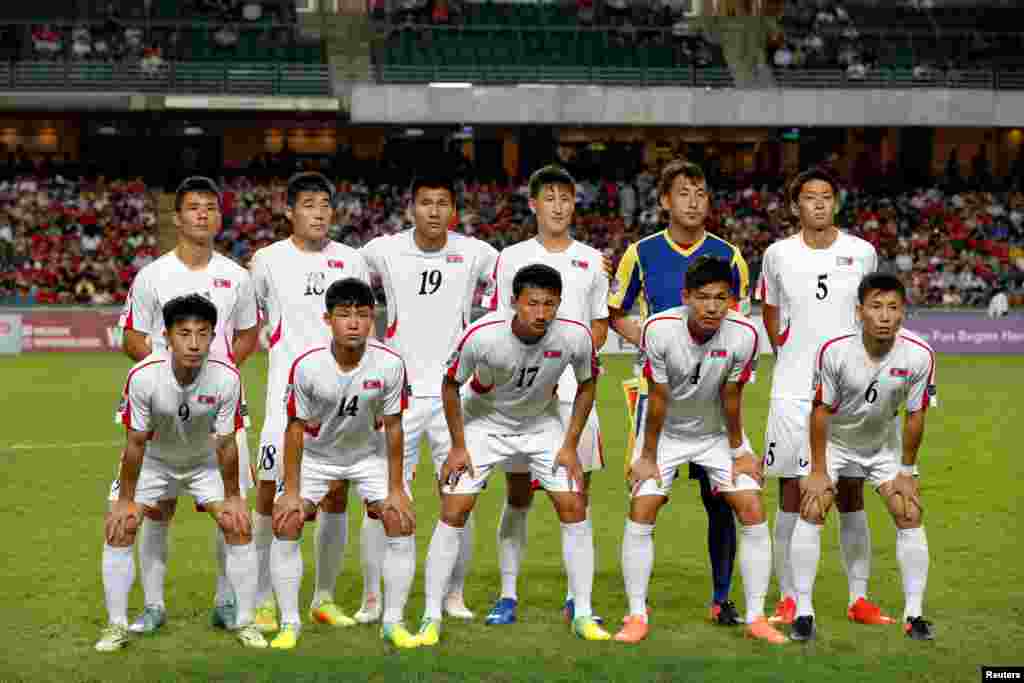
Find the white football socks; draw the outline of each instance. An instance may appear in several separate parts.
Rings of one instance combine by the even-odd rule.
[[[744,588],[746,611],[746,623],[752,623],[764,615],[764,604],[771,578],[772,560],[771,533],[767,521],[754,525],[740,527],[741,538],[738,551],[738,560]]]
[[[383,623],[388,624],[403,622],[406,603],[410,593],[415,573],[416,556],[415,549],[415,536],[387,537],[383,569],[384,587],[384,602]]]
[[[647,607],[646,602],[649,583],[653,567],[655,553],[653,535],[655,525],[634,522],[627,518],[625,525],[621,556],[626,594],[628,599],[630,615],[638,615],[646,618]]]
[[[473,553],[474,535],[474,517],[471,512],[466,521],[460,545],[459,554],[455,563],[448,588],[447,594],[462,594]]]
[[[897,529],[897,558],[900,566],[905,597],[904,622],[908,618],[919,617],[923,615],[923,599],[926,588],[929,566],[929,553],[926,535],[923,527],[908,529]]]
[[[274,539],[271,515],[264,515],[254,510],[253,515],[253,543],[257,566],[258,578],[258,584],[256,600],[256,605],[261,606],[273,597],[273,589],[270,570],[270,553],[271,545]]]
[[[442,606],[453,568],[457,560],[464,528],[448,526],[444,521],[439,520],[435,528],[428,551],[425,568],[425,614],[427,618],[439,620],[442,618]]]
[[[368,514],[364,509],[360,538],[360,552],[363,577],[363,604],[365,605],[369,596],[373,596],[380,605],[382,563],[386,547],[386,535],[381,520],[370,518]]]
[[[775,574],[778,580],[781,598],[790,597],[795,598],[795,589],[793,583],[793,575],[790,554],[790,548],[793,531],[796,521],[799,517],[799,513],[792,513],[778,510],[776,516],[774,534],[773,553]]]
[[[227,546],[223,532],[219,526],[215,525],[214,530],[214,545],[218,568],[218,573],[216,581],[216,589],[214,601],[215,606],[219,606],[235,602],[235,597],[232,588],[231,583],[228,578],[226,569],[227,559]]]
[[[144,602],[146,606],[154,606],[165,610],[165,599],[164,592],[167,567],[169,523],[162,521],[155,521],[144,516],[138,538],[139,566],[140,579],[144,595]]]
[[[790,555],[797,605],[797,616],[814,616],[813,601],[813,589],[820,557],[821,533],[822,527],[815,524],[811,524],[800,518],[795,524],[791,542]]]
[[[318,516],[315,540],[315,587],[311,606],[315,607],[322,602],[333,602],[336,583],[342,566],[348,530],[346,513],[330,513],[320,509]]]
[[[281,613],[281,622],[298,626],[301,622],[298,605],[299,599],[299,592],[303,571],[303,561],[299,540],[284,540],[275,538],[271,546],[270,558],[272,583]]]
[[[526,544],[528,507],[519,507],[511,506],[506,500],[502,513],[498,531],[499,562],[501,574],[501,598],[517,599],[517,580]]]
[[[236,610],[235,628],[250,625],[253,620],[253,614],[258,586],[258,573],[256,565],[256,557],[252,542],[242,545],[226,545],[226,571],[236,598]]]
[[[594,569],[594,552],[592,528],[588,519],[577,523],[561,523],[563,560],[568,578],[575,599],[574,618],[592,617],[591,599]]]
[[[847,575],[849,590],[849,607],[860,598],[867,598],[868,583],[870,576],[871,550],[871,542],[867,516],[864,510],[840,514],[840,549]]]
[[[105,544],[103,549],[102,560],[102,573],[106,605],[108,613],[109,623],[127,627],[128,623],[127,616],[128,596],[135,577],[135,565],[132,546],[122,547],[115,547]]]
[[[574,595],[571,583],[569,582],[567,577],[566,601],[573,600],[574,602]],[[585,511],[586,516],[585,518],[592,530],[592,523],[590,514],[591,510],[590,505],[588,504]],[[594,563],[596,568],[596,544],[594,551],[595,555]]]

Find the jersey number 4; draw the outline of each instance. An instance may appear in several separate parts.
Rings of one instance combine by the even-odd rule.
[[[421,280],[419,292],[420,295],[429,295],[438,291],[442,283],[442,271],[435,269],[433,270],[425,270],[421,272]]]
[[[351,417],[355,417],[358,413],[358,394],[347,400],[343,398],[340,409],[338,414]]]

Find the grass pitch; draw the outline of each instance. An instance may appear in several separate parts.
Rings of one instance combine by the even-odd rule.
[[[215,578],[211,520],[182,504],[172,528],[167,591],[168,625],[156,636],[137,640],[123,652],[101,655],[91,649],[105,621],[100,570],[102,517],[123,434],[111,421],[129,362],[117,354],[34,354],[1,359],[3,429],[0,435],[0,513],[7,534],[0,548],[0,621],[4,638],[0,653],[0,681],[490,681],[797,681],[977,681],[981,665],[1024,665],[1024,578],[1020,521],[1024,401],[1019,399],[1024,357],[940,357],[938,372],[940,408],[930,411],[921,461],[925,516],[932,559],[925,614],[936,623],[937,641],[912,643],[895,627],[854,626],[845,620],[846,583],[838,548],[838,524],[833,513],[825,533],[816,596],[820,639],[809,646],[773,647],[743,639],[740,630],[714,627],[704,619],[710,588],[705,539],[706,521],[695,484],[680,479],[657,527],[655,571],[650,590],[652,636],[639,646],[580,642],[570,634],[559,613],[565,590],[558,527],[549,503],[539,496],[530,519],[529,542],[520,583],[520,624],[488,628],[481,621],[500,588],[494,539],[504,486],[498,478],[481,498],[476,516],[476,553],[465,597],[479,617],[473,624],[448,620],[440,647],[397,653],[386,649],[373,626],[336,631],[307,623],[298,649],[287,653],[245,651],[228,635],[207,625]],[[598,402],[609,468],[594,477],[593,512],[598,563],[594,592],[594,607],[614,629],[626,608],[619,556],[627,499],[622,477],[627,417],[620,383],[631,371],[627,359],[609,359]],[[866,495],[873,541],[872,596],[893,616],[902,614],[902,593],[895,553],[895,530],[876,495]],[[438,508],[431,479],[423,469],[415,483],[418,557],[416,582],[406,617],[412,627],[421,616],[423,563]],[[351,504],[349,544],[336,599],[350,613],[357,608],[361,591],[358,542],[359,506]],[[763,363],[759,382],[746,390],[745,425],[756,448],[762,448],[771,362]],[[263,411],[266,355],[257,355],[244,369],[254,420],[250,440],[254,453]],[[311,532],[306,532],[303,604],[309,604],[313,568]],[[131,596],[130,617],[142,607],[138,585]],[[733,596],[743,609],[738,567]],[[775,508],[775,484],[767,492],[768,507]]]

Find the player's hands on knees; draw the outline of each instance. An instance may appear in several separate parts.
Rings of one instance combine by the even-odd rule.
[[[218,517],[218,523],[225,532],[245,537],[251,536],[251,519],[246,502],[239,496],[229,496],[223,502]]]
[[[801,495],[801,505],[800,512],[804,519],[811,521],[823,520],[831,504],[832,499],[835,493],[835,485],[826,472],[814,472],[800,480]]]
[[[305,517],[303,503],[299,495],[286,493],[275,501],[272,518],[272,527],[276,536],[291,536],[293,531],[301,529]]]
[[[410,498],[404,490],[400,489],[390,493],[386,499],[381,503],[380,508],[382,515],[390,513],[396,515],[402,535],[407,535],[415,532],[415,515]]]
[[[663,483],[660,475],[660,469],[655,459],[640,457],[634,461],[631,465],[629,473],[628,482],[631,492],[635,495],[641,486],[646,480],[653,479],[659,487],[663,487]]]
[[[475,474],[470,456],[467,449],[458,447],[452,447],[442,467],[441,476],[441,484],[454,488],[463,474],[468,472],[471,478],[475,478]]]
[[[888,491],[882,491],[894,502],[891,508],[895,515],[899,510],[898,504],[902,506],[902,514],[897,514],[898,518],[905,522],[910,522],[919,517],[923,507],[921,503],[917,478],[900,472],[893,481],[887,483]]]
[[[556,473],[559,467],[563,467],[566,469],[571,491],[583,493],[584,487],[584,480],[582,467],[575,449],[562,446],[556,455],[552,470],[552,476]]]
[[[746,452],[733,460],[732,471],[733,471],[732,478],[733,484],[736,485],[741,475],[747,475],[756,481],[759,486],[763,486],[764,474],[764,463],[763,459],[750,452]]]
[[[120,499],[114,502],[106,519],[104,533],[107,544],[116,547],[122,547],[128,544],[133,537],[141,521],[142,515],[142,507],[134,501]]]

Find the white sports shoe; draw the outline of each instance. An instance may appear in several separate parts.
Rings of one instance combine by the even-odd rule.
[[[94,647],[97,652],[113,652],[123,648],[129,643],[130,639],[128,630],[125,625],[117,624],[109,624],[101,634],[101,639],[96,643]]]
[[[464,601],[464,597],[462,593],[451,593],[446,596],[444,603],[444,609],[445,613],[452,617],[467,620],[471,620],[475,618],[475,613],[468,609]]]
[[[376,622],[381,620],[382,614],[382,606],[381,602],[376,595],[364,596],[362,604],[359,610],[353,615],[353,619],[358,623],[363,624],[367,624]]]

